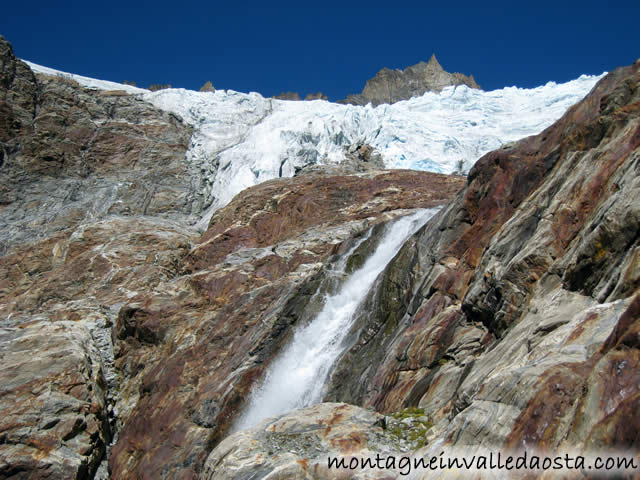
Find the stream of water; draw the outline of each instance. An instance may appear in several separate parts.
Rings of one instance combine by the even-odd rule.
[[[383,270],[395,256],[407,239],[421,227],[436,213],[438,209],[425,209],[397,219],[388,224],[376,249],[363,265],[349,276],[335,293],[326,296],[322,309],[309,324],[299,326],[288,344],[271,364],[261,385],[253,390],[246,409],[236,424],[234,430],[241,430],[254,426],[262,420],[295,409],[312,405],[322,401],[323,389],[332,367],[343,351],[349,346],[345,340],[351,328],[357,310]],[[365,237],[340,259],[334,274],[343,275],[349,257]]]

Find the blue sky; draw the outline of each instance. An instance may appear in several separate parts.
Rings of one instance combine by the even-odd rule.
[[[473,75],[485,91],[508,86],[532,87],[551,81],[567,81],[583,73],[598,74],[640,59],[640,35],[638,31],[640,0],[611,2],[580,1],[492,2],[488,1],[388,2],[222,2],[164,2],[121,2],[97,2],[9,2],[1,8],[0,33],[12,43],[17,56],[53,68],[112,81],[132,80],[144,88],[155,82],[197,90],[208,79],[217,87],[245,92],[257,91],[268,97],[282,91],[313,92],[320,90],[334,100],[362,91],[365,81],[383,67],[403,68],[436,54],[444,69]]]

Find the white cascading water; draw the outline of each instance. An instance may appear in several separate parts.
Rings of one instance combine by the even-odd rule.
[[[394,257],[407,239],[421,227],[436,213],[438,209],[423,209],[392,222],[388,225],[375,251],[365,262],[361,268],[353,272],[336,293],[326,297],[321,311],[309,324],[302,326],[295,332],[292,340],[271,364],[261,386],[253,391],[247,408],[234,427],[235,431],[252,427],[264,419],[295,409],[309,406],[322,401],[323,388],[333,364],[347,346],[344,341],[349,332],[357,310],[383,270]],[[345,255],[338,267],[343,273],[348,258],[358,245]]]

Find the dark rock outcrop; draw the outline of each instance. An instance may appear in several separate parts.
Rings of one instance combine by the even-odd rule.
[[[420,96],[427,92],[439,92],[444,88],[448,86],[466,85],[472,88],[480,88],[472,76],[467,76],[460,73],[448,73],[443,69],[433,54],[428,63],[422,62],[402,70],[393,70],[385,68],[378,72],[375,77],[367,81],[362,93],[349,95],[346,99],[338,103],[358,105],[365,105],[370,103],[374,106],[382,104],[391,104],[401,100],[407,100],[413,97]]]
[[[302,100],[298,92],[282,92],[278,95],[276,95],[272,97],[272,98],[280,100],[297,101],[301,101]]]
[[[303,100],[308,101],[321,99],[319,100],[328,100],[328,97],[321,92],[317,92],[315,93],[308,93]]]
[[[169,89],[173,87],[172,86],[171,84],[153,84],[148,87],[148,90],[152,91],[156,91],[165,89]]]
[[[282,100],[297,101],[301,101],[302,99],[299,93],[295,92],[281,92],[280,94],[272,97],[272,98]],[[318,100],[318,99],[323,100],[328,100],[328,97],[321,92],[315,93],[308,93],[303,100],[307,101]]]

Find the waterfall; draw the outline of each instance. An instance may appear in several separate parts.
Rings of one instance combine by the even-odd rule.
[[[253,390],[246,409],[232,430],[240,430],[252,427],[264,419],[295,409],[309,406],[322,401],[323,389],[331,368],[344,349],[349,347],[345,343],[357,310],[383,270],[395,256],[407,239],[421,227],[436,213],[438,209],[421,209],[412,214],[400,218],[388,224],[375,251],[360,268],[349,275],[337,292],[326,296],[322,310],[307,325],[300,325],[294,333],[293,338],[271,364],[261,385]],[[339,261],[335,273],[344,275],[348,258],[359,244],[355,244]]]

